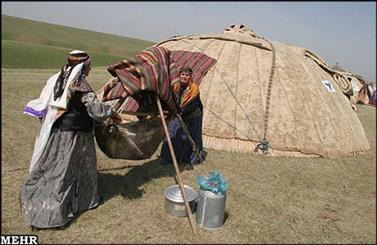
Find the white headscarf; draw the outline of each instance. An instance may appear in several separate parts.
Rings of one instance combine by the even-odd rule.
[[[48,140],[53,123],[54,123],[59,116],[59,110],[66,110],[68,102],[69,88],[77,79],[83,67],[84,62],[83,62],[71,68],[70,66],[68,69],[73,69],[68,78],[67,83],[64,89],[62,96],[54,100],[54,95],[53,91],[56,81],[59,76],[60,72],[56,74],[49,78],[46,84],[41,93],[39,98],[29,101],[24,109],[24,113],[32,116],[37,117],[42,119],[42,124],[36,139],[33,154],[30,165],[29,172],[33,171],[33,168],[37,162],[40,158]]]

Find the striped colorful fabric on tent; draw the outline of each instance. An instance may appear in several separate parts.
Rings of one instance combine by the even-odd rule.
[[[208,71],[216,62],[216,60],[202,53],[198,52],[192,52],[180,50],[176,51],[171,51],[171,60],[173,60],[178,68],[179,69],[186,65],[187,65],[192,68],[193,72],[193,81],[199,84]]]
[[[114,78],[104,85],[103,90],[103,101],[107,101],[112,100],[126,98],[121,107],[123,111],[131,112],[150,111],[151,105],[155,105],[155,101],[152,97],[154,93],[158,95],[162,102],[164,109],[175,112],[176,108],[171,91],[171,85],[179,80],[179,69],[185,65],[188,65],[192,67],[194,74],[193,78],[195,82],[200,83],[202,79],[211,67],[215,64],[216,60],[208,56],[198,52],[176,51],[172,52],[165,48],[161,47],[152,47],[143,51],[134,57],[126,60],[121,61],[108,67],[108,71]]]
[[[104,88],[103,101],[113,100],[130,96],[134,99],[128,99],[128,101],[127,111],[138,111],[138,106],[137,105],[142,103],[146,100],[140,95],[149,93],[141,93],[143,92],[155,92],[166,105],[168,110],[174,111],[176,107],[170,89],[170,83],[173,82],[178,81],[179,75],[174,63],[170,61],[170,52],[165,48],[159,48],[153,47],[143,51],[134,57],[109,66],[108,70],[113,76],[118,78],[118,80],[112,80],[105,85]],[[147,97],[151,97],[150,93]]]

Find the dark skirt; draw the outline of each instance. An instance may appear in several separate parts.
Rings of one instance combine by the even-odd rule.
[[[97,187],[97,166],[93,132],[65,131],[55,128],[52,131],[46,146],[39,160],[27,178],[21,190],[20,197],[21,212],[29,225],[39,228],[50,228],[63,226],[66,224],[79,213],[98,206],[99,202],[99,197]]]
[[[183,130],[179,121],[176,117],[173,120],[169,122],[168,129],[170,135],[174,150],[178,163],[186,163],[195,164],[199,162],[199,161],[193,152],[192,146],[187,136]],[[203,148],[202,131],[203,114],[201,113],[200,115],[190,119],[184,120],[187,128],[191,136],[195,143],[201,157],[200,161],[204,160]],[[165,137],[162,147],[160,157],[162,163],[172,163],[172,160],[168,145]]]

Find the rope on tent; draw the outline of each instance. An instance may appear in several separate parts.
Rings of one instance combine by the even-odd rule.
[[[230,87],[221,73],[216,67],[216,64],[214,67],[215,71],[219,74],[222,80],[225,84],[227,88],[231,94],[231,95],[241,109],[244,114],[250,125],[253,129],[256,134],[257,134],[258,138],[261,138],[257,132],[258,131],[254,128],[252,123],[244,108],[243,108],[241,104],[237,99],[235,95],[233,93]],[[198,48],[201,52],[204,52],[204,50],[198,47],[196,47],[190,43],[183,39],[180,41],[182,41],[190,45],[190,46],[194,48]],[[214,114],[214,112],[211,113]],[[248,136],[247,138],[249,139]]]
[[[267,89],[266,100],[266,104],[264,118],[264,128],[263,139],[261,143],[257,145],[257,149],[258,148],[265,154],[269,153],[268,152],[269,147],[269,143],[267,139],[267,134],[269,119],[269,113],[271,98],[273,76],[275,72],[276,64],[276,51],[271,41],[268,40],[263,38],[266,41],[270,44],[272,52],[272,60],[270,73],[269,77],[269,81]]]
[[[262,151],[265,154],[269,153],[268,152],[269,146],[269,142],[265,140],[262,141],[262,142],[258,144],[254,150],[255,153],[256,151],[257,153],[258,149]]]
[[[348,94],[352,94],[353,92],[352,88],[352,84],[350,83],[346,77],[338,73],[334,73],[332,77],[334,79],[341,89],[343,93]]]
[[[242,40],[238,40],[234,38],[229,37],[225,37],[216,35],[210,35],[197,37],[192,35],[187,35],[183,36],[175,36],[169,39],[156,44],[156,46],[159,46],[165,43],[173,41],[185,41],[184,39],[194,40],[197,39],[203,40],[208,39],[212,39],[224,41],[238,42],[238,43],[257,47],[265,50],[272,51],[267,47],[262,44],[263,43],[248,41]],[[255,37],[259,38],[261,37],[257,36]]]
[[[228,125],[230,127],[237,131],[246,137],[248,140],[253,141],[247,134],[242,131],[231,124],[222,119],[222,117],[217,114],[209,109],[205,109],[209,112],[218,118],[218,120],[222,121],[223,123]]]
[[[273,76],[275,72],[276,62],[276,51],[271,41],[263,38],[262,39],[266,41],[270,44],[272,53],[272,60],[271,69],[269,77],[269,81],[267,89],[266,100],[265,114],[264,121],[264,129],[263,138],[261,142],[257,146],[254,151],[256,151],[259,149],[265,154],[267,154],[270,145],[268,140],[267,139],[267,134],[269,119],[269,113],[271,97],[272,86]],[[235,95],[234,95],[226,81],[222,75],[217,69],[215,65],[214,68],[216,71],[220,76],[227,87],[232,96],[239,106],[243,112],[247,119],[250,125],[254,130],[256,132],[257,132],[253,126],[252,123],[245,110],[237,99]],[[181,40],[189,44],[193,47],[196,47],[184,40]],[[203,52],[203,50],[197,47],[195,48],[197,48]]]
[[[254,151],[256,151],[259,149],[265,154],[267,154],[270,145],[268,140],[267,139],[267,134],[269,119],[269,111],[270,107],[271,95],[273,76],[275,72],[276,62],[276,52],[275,48],[272,43],[272,42],[262,37],[261,39],[265,40],[266,41],[270,44],[272,53],[272,60],[271,69],[270,73],[268,87],[267,86],[266,104],[264,122],[264,129],[263,138],[261,142],[257,146]],[[244,109],[231,90],[229,85],[226,82],[226,81],[222,75],[217,69],[215,65],[214,68],[217,73],[218,73],[227,87],[232,96],[243,112],[250,125],[254,130],[256,132],[257,132],[254,127],[253,126],[251,121]],[[190,46],[195,47],[194,45],[190,44],[190,43],[183,39],[181,40],[189,44]],[[200,48],[196,47],[196,49],[197,48],[203,52],[204,51]],[[257,134],[259,137],[258,133],[255,134]]]

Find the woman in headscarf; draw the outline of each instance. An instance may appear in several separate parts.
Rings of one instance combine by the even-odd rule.
[[[91,63],[90,58],[86,52],[75,50],[67,55],[67,64],[63,66],[61,70],[50,78],[43,89],[39,98],[29,102],[25,108],[24,113],[37,117],[41,120],[41,127],[36,140],[28,176],[20,191],[20,201],[21,211],[28,224],[37,228],[51,228],[64,226],[81,212],[98,206],[100,200],[97,188],[97,165],[93,129],[94,120],[101,121],[111,118],[117,123],[122,123],[122,118],[110,106],[100,102],[86,79],[91,69]]]
[[[184,66],[180,71],[179,75],[181,80],[172,84],[172,89],[178,106],[181,111],[181,115],[190,135],[192,138],[196,146],[199,153],[199,160],[196,154],[194,154],[193,149],[188,137],[182,127],[177,118],[174,119],[169,122],[169,134],[171,138],[175,154],[178,162],[186,164],[186,168],[192,170],[194,164],[198,164],[204,160],[202,134],[203,108],[201,100],[200,101],[199,85],[192,80],[193,70],[188,66]],[[172,162],[171,155],[166,140],[164,140],[161,151],[160,157],[161,164],[167,164]]]

